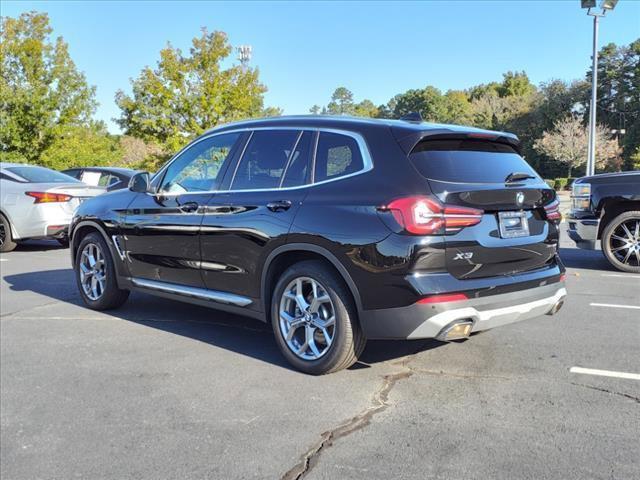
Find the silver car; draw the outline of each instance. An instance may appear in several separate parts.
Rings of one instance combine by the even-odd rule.
[[[8,163],[0,163],[0,252],[12,251],[19,240],[39,238],[55,238],[63,245],[68,244],[67,232],[74,210],[85,199],[105,193],[105,188],[87,185],[65,174],[39,166]]]

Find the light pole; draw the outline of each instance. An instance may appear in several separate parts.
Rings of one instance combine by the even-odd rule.
[[[588,9],[587,15],[593,16],[594,20],[593,27],[592,79],[592,88],[590,106],[589,131],[588,156],[586,174],[587,176],[595,174],[595,143],[597,99],[597,79],[598,57],[598,36],[599,18],[605,16],[607,10],[613,10],[619,0],[603,0],[600,4],[601,13],[591,10],[596,8],[596,0],[581,0],[581,7]]]
[[[250,61],[252,54],[252,46],[248,45],[241,45],[236,48],[237,53],[237,57],[241,64],[244,70],[246,70],[248,66],[248,62]]]

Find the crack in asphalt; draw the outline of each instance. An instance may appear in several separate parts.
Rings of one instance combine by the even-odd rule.
[[[603,388],[598,387],[590,385],[572,382],[570,382],[572,385],[579,386],[597,391],[616,395],[621,396],[625,398],[630,399],[640,404],[640,397],[636,397],[636,396]]]
[[[388,400],[390,392],[398,382],[413,375],[413,371],[407,364],[417,354],[412,354],[399,361],[390,364],[398,365],[403,369],[399,372],[388,374],[382,376],[382,384],[372,396],[370,405],[359,413],[336,427],[321,434],[320,439],[300,457],[300,461],[282,476],[280,480],[298,480],[306,476],[317,463],[320,456],[325,450],[332,446],[334,442],[368,426],[373,416],[385,410],[391,405]]]

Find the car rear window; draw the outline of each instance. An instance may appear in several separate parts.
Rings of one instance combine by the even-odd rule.
[[[9,167],[5,169],[25,180],[25,183],[80,183],[78,180],[68,175],[56,171],[41,167]]]
[[[538,179],[537,174],[517,152],[509,145],[493,142],[464,140],[435,140],[423,141],[417,145],[409,156],[410,160],[423,177],[437,181],[461,183],[504,183],[508,175],[515,172],[529,174]]]

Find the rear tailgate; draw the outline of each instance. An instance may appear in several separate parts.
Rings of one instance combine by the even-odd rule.
[[[484,211],[481,222],[445,236],[447,269],[454,276],[461,279],[479,278],[520,273],[538,269],[555,263],[558,235],[557,225],[547,219],[544,207],[555,201],[555,192],[547,186],[511,146],[485,140],[450,139],[446,140],[427,140],[418,145],[410,155],[412,163],[427,180],[431,190],[443,203],[480,209]],[[512,182],[505,182],[506,177],[517,172],[522,179]]]

